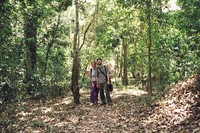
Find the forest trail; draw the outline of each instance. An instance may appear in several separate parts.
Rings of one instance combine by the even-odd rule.
[[[21,132],[19,131],[28,132],[90,132],[92,133],[97,132],[130,132],[136,130],[136,129],[140,131],[143,123],[140,116],[144,115],[145,105],[140,100],[140,95],[146,95],[147,93],[143,91],[134,89],[128,89],[120,91],[114,90],[111,95],[113,102],[113,106],[107,105],[100,105],[100,100],[98,105],[90,105],[89,100],[89,91],[81,91],[81,105],[76,105],[72,104],[72,96],[67,96],[63,98],[58,98],[51,100],[43,102],[33,101],[19,103],[14,105],[8,104],[2,111],[1,117],[0,128],[3,132]]]
[[[14,104],[8,104],[1,109],[0,128],[1,132],[21,132],[48,133],[52,132],[55,133],[59,132],[74,133],[121,133],[142,132],[146,133],[169,132],[196,133],[200,132],[200,116],[199,114],[200,110],[199,105],[200,101],[199,99],[200,79],[200,75],[189,78],[185,81],[173,86],[165,98],[152,104],[149,104],[151,99],[145,91],[132,88],[121,90],[116,89],[112,92],[113,106],[90,105],[89,102],[89,91],[81,91],[81,105],[76,105],[72,104],[72,96],[66,96],[43,102],[41,101],[31,101]]]

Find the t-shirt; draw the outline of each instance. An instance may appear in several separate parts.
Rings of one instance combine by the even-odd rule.
[[[100,66],[97,68],[98,83],[105,83],[106,82],[106,78],[105,75],[108,76],[106,74],[108,74],[109,73],[109,70],[107,66],[104,67],[104,65]],[[106,68],[106,71],[105,68]],[[102,72],[104,72],[102,73]],[[100,70],[101,70],[101,71]],[[101,72],[102,71],[102,72]],[[104,74],[103,74],[104,73]]]
[[[96,81],[96,78],[97,74],[96,69],[91,68],[92,72],[91,73],[92,81]]]

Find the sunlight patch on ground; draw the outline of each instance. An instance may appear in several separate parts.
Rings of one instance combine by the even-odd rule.
[[[61,103],[64,104],[70,104],[72,100],[71,97],[67,97],[69,98],[64,98]]]
[[[33,111],[35,111],[39,110],[39,107],[35,107],[34,109],[33,107]]]
[[[90,92],[90,88],[89,87],[87,88],[80,89],[80,93],[89,93]]]
[[[67,123],[69,122],[67,122],[61,121],[63,122],[59,122],[54,125],[60,127],[64,127],[69,124]]]
[[[23,112],[20,112],[16,115],[21,116],[25,116],[33,114],[31,113],[30,113],[22,111]]]
[[[132,96],[132,95],[137,96],[139,96],[147,94],[147,92],[142,90],[136,89],[125,89],[121,90],[119,92],[119,90],[115,92],[115,95],[119,95],[119,96],[124,94]]]
[[[46,114],[47,113],[52,111],[52,108],[51,107],[47,108],[49,107],[42,107],[41,110],[41,112]]]
[[[35,130],[31,131],[34,133],[41,133],[41,131]]]
[[[60,100],[53,105],[56,106],[57,106],[65,104],[67,105],[71,103],[72,101],[72,96],[69,96],[65,98],[60,101]]]
[[[32,112],[30,113],[22,111],[16,114],[18,115],[15,116],[19,117],[19,120],[23,121],[27,119],[28,116],[32,115]]]
[[[74,115],[72,116],[71,116],[69,120],[74,124],[77,124],[79,120],[79,117],[78,117]]]
[[[40,118],[44,121],[42,122],[51,122],[55,120],[55,118],[51,118],[47,116],[43,116]]]

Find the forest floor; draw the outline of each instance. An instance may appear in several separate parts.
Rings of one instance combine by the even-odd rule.
[[[81,105],[74,105],[72,102],[72,96],[68,95],[67,96],[45,101],[29,101],[12,104],[6,104],[1,108],[0,121],[0,132],[15,132],[54,133],[60,132],[73,133],[146,133],[150,133],[154,132],[165,133],[171,132],[184,133],[200,133],[200,75],[195,75],[169,88],[171,89],[159,100],[152,102],[152,97],[149,97],[145,91],[131,87],[121,90],[115,88],[111,95],[113,101],[113,105],[90,105],[89,100],[89,92],[87,91],[81,90]]]

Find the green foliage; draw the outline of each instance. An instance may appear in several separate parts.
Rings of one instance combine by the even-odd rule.
[[[135,5],[139,3],[139,1],[137,0],[116,0],[117,2],[118,3],[123,6],[126,7]]]
[[[61,94],[65,94],[69,89],[71,81],[71,72],[73,52],[72,43],[73,45],[74,24],[74,12],[72,8],[68,8],[72,5],[72,0],[19,0],[17,1],[11,0],[2,2],[1,1],[0,10],[0,78],[1,83],[12,81],[10,85],[17,90],[16,95],[19,100],[27,96],[26,88],[30,85],[35,96],[57,96]],[[84,2],[80,2],[80,8],[79,12],[80,16],[80,48],[78,62],[80,71],[79,75],[80,77],[79,81],[81,87],[88,87],[87,69],[90,68],[90,62],[95,61],[98,57],[102,57],[104,61],[109,60],[115,60],[115,71],[119,74],[121,64],[123,64],[122,57],[124,55],[122,47],[124,38],[128,46],[128,63],[127,68],[130,77],[130,73],[139,75],[137,81],[144,80],[148,73],[147,46],[147,9],[144,1],[132,0],[117,0],[115,1],[103,0],[96,3]],[[194,73],[199,69],[200,63],[200,36],[199,32],[200,26],[199,0],[178,0],[181,10],[170,12],[164,12],[163,10],[166,6],[167,0],[163,1],[153,1],[151,10],[152,30],[152,42],[151,57],[152,75],[155,79],[153,86],[159,90],[164,90],[165,86],[173,82],[177,82],[182,79]],[[32,81],[26,83],[27,67],[27,48],[25,44],[27,40],[35,43],[37,47],[36,56],[37,62],[34,70],[31,74]],[[32,21],[37,30],[36,37],[28,38],[24,35],[27,25]]]
[[[189,34],[195,34],[200,32],[200,8],[199,10],[200,1],[198,0],[178,0],[178,3],[182,10],[181,10],[178,12],[176,17],[178,21],[177,26],[182,29],[182,28],[186,29],[186,32],[187,30]]]
[[[16,96],[19,100],[27,97],[26,91],[26,87],[30,85],[35,96],[39,95],[43,95],[50,96],[51,90],[54,90],[55,94],[58,90],[62,95],[68,90],[70,75],[67,73],[70,69],[70,64],[66,64],[66,55],[68,51],[65,51],[65,49],[68,45],[66,38],[69,32],[68,31],[69,29],[65,26],[66,24],[62,21],[59,22],[57,27],[56,24],[57,20],[56,17],[60,16],[55,8],[51,7],[50,3],[44,3],[43,1],[31,2],[34,5],[29,5],[28,1],[22,1],[18,2],[10,1],[3,4],[0,21],[0,27],[3,27],[0,33],[1,35],[0,37],[2,45],[0,47],[1,54],[0,61],[1,83],[11,81],[12,88],[17,88]],[[24,44],[25,37],[23,33],[25,29],[24,26],[24,20],[38,21],[34,24],[37,24],[37,40],[31,40],[37,43],[37,61],[36,68],[31,78],[33,80],[25,84],[26,66],[26,48]],[[50,43],[52,46],[47,64],[47,70],[44,74],[47,47]],[[69,1],[64,4],[65,7],[70,5]]]

